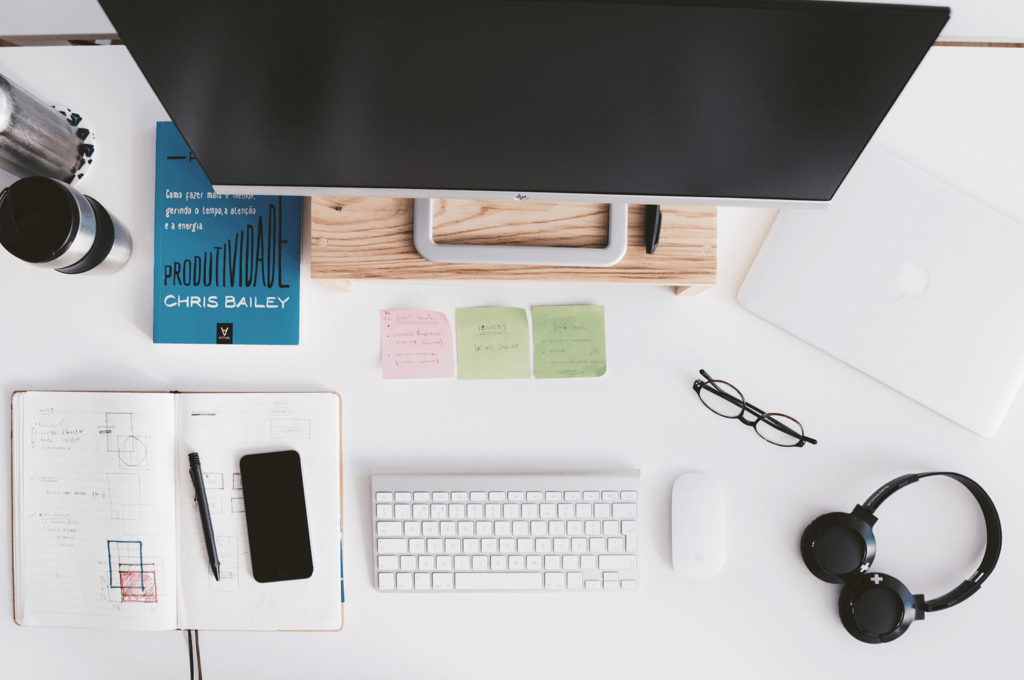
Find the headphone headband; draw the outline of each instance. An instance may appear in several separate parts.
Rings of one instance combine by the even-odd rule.
[[[986,551],[979,566],[971,577],[963,582],[953,590],[935,599],[923,602],[922,611],[927,612],[941,610],[952,606],[966,599],[977,591],[993,570],[1000,555],[1002,538],[1001,525],[994,503],[981,486],[971,479],[961,474],[950,472],[931,472],[905,475],[890,481],[873,493],[865,502],[862,507],[873,515],[882,502],[898,490],[925,477],[934,476],[944,476],[958,481],[970,491],[982,510],[986,526]]]

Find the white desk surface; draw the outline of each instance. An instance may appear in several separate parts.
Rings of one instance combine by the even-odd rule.
[[[677,298],[668,287],[504,284],[478,285],[356,285],[351,294],[330,292],[304,275],[299,347],[159,346],[151,343],[154,123],[165,115],[123,47],[0,49],[0,71],[48,98],[94,112],[102,162],[83,187],[131,228],[136,250],[126,269],[111,278],[67,277],[22,263],[0,250],[0,398],[6,404],[13,390],[335,390],[343,396],[346,625],[341,633],[203,633],[202,654],[207,677],[530,678],[767,678],[964,677],[1020,678],[1024,550],[1019,539],[1024,518],[1024,399],[1018,398],[997,437],[982,439],[741,310],[734,302],[750,235],[762,227],[771,210],[720,210],[720,285],[696,298]],[[643,508],[639,592],[614,594],[385,596],[372,589],[368,474],[375,470],[485,470],[640,467]],[[1003,518],[1004,545],[999,567],[976,596],[951,610],[931,614],[895,643],[870,647],[848,636],[837,617],[838,588],[816,580],[802,565],[797,542],[808,521],[825,511],[848,511],[884,482],[905,472],[950,469],[972,476],[990,492]],[[1024,223],[1024,132],[1017,119],[1023,102],[1024,50],[981,48],[934,48],[874,140]],[[603,379],[498,381],[384,381],[380,375],[378,309],[397,307],[441,310],[451,317],[458,306],[605,304],[609,371]],[[183,678],[187,672],[186,634],[15,627],[12,619],[9,560],[0,558],[0,655],[8,678]],[[984,542],[981,516],[966,491],[946,480],[928,480],[898,493],[880,509],[876,567],[930,597],[951,588],[974,571]],[[689,471],[713,472],[725,486],[728,529],[726,567],[713,581],[688,582],[675,577],[670,558],[669,495],[675,477]],[[795,415],[820,445],[778,450],[735,422],[716,417],[702,406],[690,387],[700,368],[736,384],[758,406]],[[0,467],[0,546],[10,546],[10,467]],[[0,430],[10,431],[6,405]]]

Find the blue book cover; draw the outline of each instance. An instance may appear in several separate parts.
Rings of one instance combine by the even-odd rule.
[[[298,344],[300,299],[300,197],[285,196],[225,195],[216,193],[189,147],[172,122],[158,122],[157,129],[154,274],[154,343],[230,344]]]

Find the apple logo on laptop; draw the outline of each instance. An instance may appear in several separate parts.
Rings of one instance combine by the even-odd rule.
[[[896,286],[899,292],[894,299],[900,299],[904,297],[918,298],[922,296],[927,290],[929,283],[929,273],[927,268],[908,260],[902,263],[900,272],[896,282]]]

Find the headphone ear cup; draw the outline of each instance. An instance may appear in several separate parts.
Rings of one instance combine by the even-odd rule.
[[[883,643],[896,639],[906,631],[917,616],[915,598],[901,581],[888,575],[876,573],[862,575],[852,580],[842,589],[839,600],[839,612],[842,623],[848,632],[859,640],[869,643]]]
[[[806,566],[818,578],[829,583],[843,584],[867,571],[875,555],[875,541],[871,526],[863,519],[853,514],[836,512],[823,515],[814,520],[805,530],[801,539],[801,554]]]

